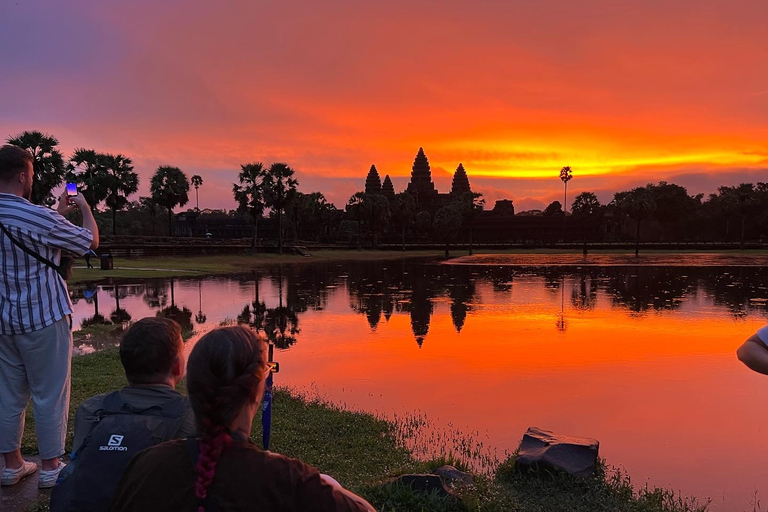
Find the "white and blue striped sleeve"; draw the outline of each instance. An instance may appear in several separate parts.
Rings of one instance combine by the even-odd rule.
[[[79,256],[83,256],[90,248],[94,237],[92,232],[88,229],[76,226],[56,212],[51,212],[55,224],[42,237],[44,243],[55,248],[67,251]]]

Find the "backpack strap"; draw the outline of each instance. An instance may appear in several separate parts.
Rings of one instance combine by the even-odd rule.
[[[199,443],[197,438],[193,436],[187,437],[187,446],[193,468],[196,468],[199,455]],[[198,505],[203,505],[206,511],[211,512],[219,512],[218,505],[215,499],[213,499],[210,492],[208,492],[205,499]],[[198,500],[199,503],[202,500]]]

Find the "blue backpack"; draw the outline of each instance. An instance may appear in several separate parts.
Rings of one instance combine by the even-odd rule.
[[[106,395],[97,422],[69,463],[62,471],[52,491],[50,505],[51,512],[106,512],[109,508],[111,499],[131,458],[140,451],[173,438],[180,428],[186,409],[186,400],[181,396],[179,400],[142,409],[134,408],[123,399],[120,390]]]

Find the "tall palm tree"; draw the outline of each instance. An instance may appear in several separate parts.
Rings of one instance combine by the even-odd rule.
[[[121,209],[128,203],[127,196],[137,192],[139,180],[137,173],[133,171],[132,160],[120,154],[116,155],[106,155],[105,159],[107,174],[107,183],[108,195],[106,199],[107,206],[112,210],[112,234],[116,235],[116,212]]]
[[[73,153],[67,165],[66,180],[78,184],[78,191],[87,201],[92,211],[96,210],[98,204],[105,200],[109,194],[107,170],[105,155],[98,153],[94,149],[76,148]]]
[[[37,131],[27,131],[7,139],[8,144],[18,146],[31,152],[33,156],[33,166],[34,174],[32,194],[29,200],[35,204],[42,204],[47,200],[53,189],[62,183],[65,175],[64,161],[61,153],[57,148],[59,142],[54,136]]]
[[[177,167],[165,166],[160,166],[152,177],[150,189],[152,197],[159,205],[168,209],[169,229],[169,235],[173,236],[172,224],[173,216],[173,208],[176,206],[184,206],[188,201],[189,182],[183,171]]]
[[[241,165],[241,171],[238,176],[239,184],[233,184],[233,191],[234,197],[238,204],[238,210],[249,214],[253,223],[253,236],[252,247],[256,248],[258,237],[258,220],[262,217],[265,207],[265,202],[264,198],[266,170],[261,162],[246,164]]]
[[[572,171],[570,166],[566,166],[561,169],[560,174],[560,178],[564,184],[564,201],[562,206],[563,208],[563,242],[565,242],[566,228],[567,199],[567,184],[572,178]]]
[[[197,175],[193,175],[191,178],[191,183],[194,187],[196,192],[196,210],[200,211],[199,210],[199,198],[198,191],[199,187],[203,185],[203,180],[201,176]]]
[[[296,193],[298,182],[293,176],[295,171],[285,163],[278,162],[271,165],[266,174],[264,180],[265,187],[264,190],[265,205],[276,212],[278,220],[278,254],[282,254],[282,215],[286,208],[294,199]]]

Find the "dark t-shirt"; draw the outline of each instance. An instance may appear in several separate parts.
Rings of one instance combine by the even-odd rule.
[[[363,512],[368,509],[320,479],[318,470],[298,460],[262,450],[251,444],[234,441],[222,454],[218,462],[214,479],[208,491],[217,504],[219,512],[246,511],[292,511],[340,511]],[[194,490],[197,479],[197,472],[192,462],[186,440],[174,440],[144,450],[134,457],[124,475],[114,496],[111,511],[116,512],[139,511],[183,511],[196,512],[198,505]]]

